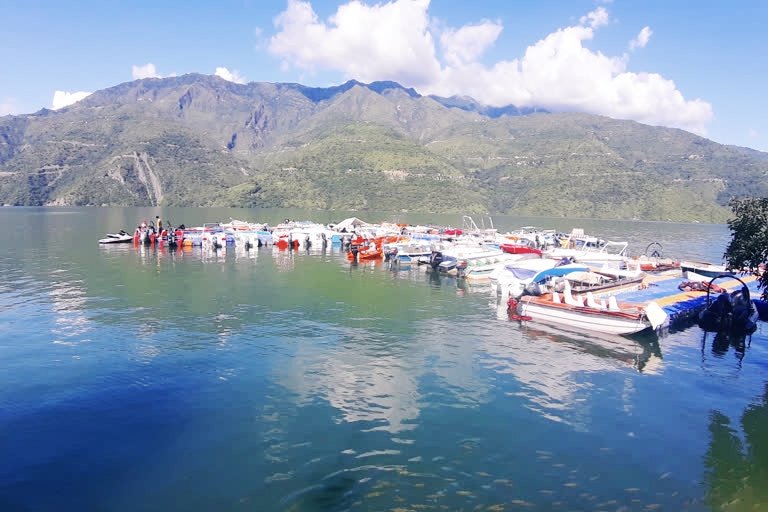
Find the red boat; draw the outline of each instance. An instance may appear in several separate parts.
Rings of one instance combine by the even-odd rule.
[[[541,256],[542,251],[524,243],[516,242],[518,243],[510,243],[500,244],[500,249],[506,253],[515,254],[535,254]]]

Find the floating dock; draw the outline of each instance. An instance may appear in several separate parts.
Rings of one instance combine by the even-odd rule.
[[[670,326],[691,320],[707,307],[707,291],[683,291],[678,288],[680,284],[687,281],[692,281],[678,274],[662,275],[650,275],[645,279],[646,288],[638,290],[620,293],[616,295],[617,301],[644,306],[653,300],[667,313]],[[731,292],[741,287],[742,283],[738,279],[722,277],[716,280],[714,284]],[[754,275],[736,276],[748,286],[752,298],[759,298],[758,281]],[[710,291],[710,300],[717,298],[718,292]],[[708,279],[705,283],[710,283]]]

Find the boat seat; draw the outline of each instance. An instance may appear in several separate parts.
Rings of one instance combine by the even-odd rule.
[[[594,309],[601,309],[601,305],[596,302],[592,293],[593,292],[587,292],[586,297],[586,306],[587,306]]]
[[[552,300],[553,302],[558,304],[562,303],[561,299],[559,295],[556,291],[553,290],[552,293]]]
[[[610,296],[608,300],[608,310],[611,311],[620,311],[620,309],[617,303],[615,296]]]
[[[569,281],[565,279],[563,294],[565,304],[576,306],[581,306],[584,304],[579,300],[578,300],[572,295],[571,291],[571,287]]]

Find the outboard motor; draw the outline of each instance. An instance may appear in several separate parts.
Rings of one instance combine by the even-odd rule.
[[[718,295],[718,297],[700,314],[698,323],[701,328],[706,331],[715,332],[726,330],[730,328],[732,317],[733,307],[731,303],[730,296],[727,292]]]
[[[755,307],[751,300],[748,287],[742,282],[742,288],[731,293],[725,292],[719,294],[715,300],[710,303],[709,298],[709,293],[715,280],[720,277],[728,277],[742,281],[735,277],[722,275],[714,278],[709,283],[706,309],[699,314],[698,325],[705,331],[710,332],[727,333],[733,335],[751,335],[756,331],[758,315]]]
[[[541,296],[543,293],[541,286],[537,283],[533,282],[526,285],[523,290],[523,295],[534,296]]]
[[[740,291],[736,291],[731,294],[731,301],[733,306],[732,319],[732,328],[737,334],[751,335],[757,330],[757,320],[759,316],[755,307],[751,299],[749,290],[747,286],[743,286]]]
[[[439,265],[444,260],[442,252],[438,251],[432,251],[429,259],[429,263],[433,270],[438,270]]]

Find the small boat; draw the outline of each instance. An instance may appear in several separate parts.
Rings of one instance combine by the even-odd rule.
[[[658,242],[652,242],[646,246],[645,251],[640,256],[632,258],[632,263],[638,266],[643,272],[661,272],[671,270],[680,269],[680,261],[664,257],[662,245]]]
[[[482,245],[475,245],[470,243],[469,245],[465,244],[458,244],[437,250],[433,250],[429,260],[430,264],[434,270],[445,273],[457,274],[462,267],[465,269],[470,265],[476,264],[478,260],[482,260],[495,259],[502,255],[509,256],[499,249]]]
[[[687,261],[680,261],[680,270],[685,273],[692,272],[700,276],[704,276],[708,278],[714,278],[722,275],[735,276],[737,272],[733,271],[727,270],[725,266],[705,262]]]
[[[396,261],[401,264],[408,264],[416,262],[420,258],[430,256],[432,251],[431,246],[431,242],[427,240],[412,239],[399,242],[391,242],[383,245],[383,250],[386,258]]]
[[[568,260],[557,261],[552,259],[527,259],[503,266],[490,276],[490,279],[495,281],[497,291],[517,298],[523,295],[528,287],[532,285],[541,285],[554,278],[561,277],[573,272],[590,270],[586,265],[572,263]]]
[[[180,228],[175,229],[171,228],[169,229],[164,229],[161,234],[156,240],[159,246],[170,248],[177,248],[183,244],[184,234],[184,230]]]
[[[356,259],[360,261],[364,260],[383,259],[382,240],[377,238],[376,240],[364,243],[356,248],[352,248],[347,253],[347,259],[351,261]]]
[[[637,290],[643,288],[646,275],[643,271],[630,271],[598,269],[591,269],[586,272],[573,272],[564,276],[564,280],[567,280],[571,287],[573,293],[583,294],[590,292],[596,295],[615,295],[624,292]]]
[[[231,233],[227,234],[218,222],[206,223],[200,226],[183,229],[182,244],[185,246],[194,246],[215,245],[212,237],[218,236],[217,241],[220,237],[224,243],[234,243],[234,237]]]
[[[346,254],[347,259],[350,261],[357,261],[383,259],[384,253],[382,248],[386,237],[379,237],[371,240],[367,240],[359,236],[351,240],[350,247]]]
[[[601,298],[599,303],[590,292],[583,296],[573,296],[570,289],[566,288],[561,295],[556,291],[539,296],[523,296],[519,301],[511,296],[508,302],[508,313],[520,319],[528,319],[539,322],[548,323],[602,333],[624,335],[633,334],[649,328],[655,329],[663,325],[667,320],[667,314],[657,303],[651,302],[643,307],[631,304],[619,303],[613,295],[609,296],[607,302]]]
[[[529,241],[525,240],[518,240],[520,241],[499,244],[499,247],[503,252],[513,254],[533,254],[541,256],[542,252],[541,250],[533,246]]]
[[[110,233],[106,234],[105,238],[100,239],[97,243],[102,244],[128,243],[133,242],[133,235],[132,235],[122,230],[118,233]]]
[[[502,252],[497,255],[484,258],[475,258],[458,261],[456,265],[457,276],[472,280],[490,280],[506,265],[515,262],[528,259],[539,259],[538,255],[531,253],[510,254]]]

